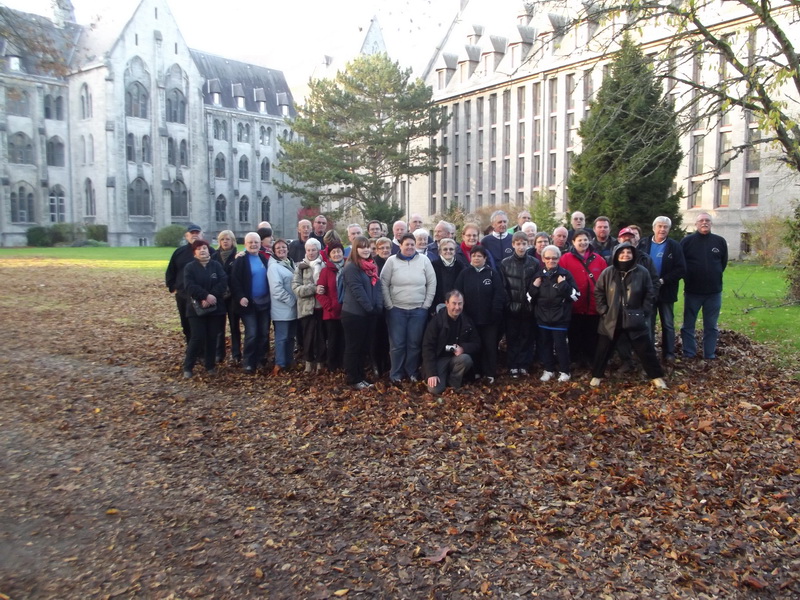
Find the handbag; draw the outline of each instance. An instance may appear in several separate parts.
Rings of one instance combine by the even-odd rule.
[[[645,330],[647,326],[645,313],[642,308],[630,308],[624,305],[622,315],[622,325],[624,330],[631,331],[638,331]]]
[[[217,308],[216,304],[208,307],[203,307],[200,301],[193,298],[191,300],[193,308],[198,316],[204,316],[214,312]]]

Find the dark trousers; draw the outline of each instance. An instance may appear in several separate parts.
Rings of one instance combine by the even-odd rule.
[[[344,332],[345,347],[344,354],[344,367],[347,384],[353,385],[365,380],[364,369],[364,364],[371,347],[371,341],[374,336],[375,326],[377,317],[373,315],[363,316],[348,316],[343,314],[341,321]]]
[[[572,362],[588,366],[593,364],[598,336],[599,315],[595,315],[577,314],[573,313],[571,317],[568,333],[570,355]]]
[[[535,344],[533,321],[534,317],[531,315],[507,315],[506,320],[507,364],[508,369],[528,369],[532,363]]]
[[[262,310],[254,310],[241,316],[245,329],[244,354],[244,367],[248,368],[255,369],[264,361],[266,349],[265,340],[268,344],[270,324],[271,322],[269,308]]]
[[[654,345],[649,336],[646,333],[630,340],[630,344],[643,366],[649,378],[653,379],[663,377],[663,371],[657,356]],[[614,350],[617,340],[622,336],[629,337],[619,324],[615,330],[613,340],[604,335],[599,335],[592,371],[592,377],[602,378],[608,361]]]
[[[441,394],[448,386],[458,390],[461,387],[464,375],[469,371],[473,364],[473,360],[469,354],[462,354],[458,356],[449,356],[441,357],[437,359],[436,367],[437,371],[436,375],[439,379],[438,385],[434,387],[427,386],[428,391],[435,394]]]
[[[325,350],[324,331],[322,321],[322,308],[315,309],[312,315],[307,316],[300,319],[303,338],[303,355],[305,361],[314,362],[322,362],[324,359]]]
[[[189,321],[186,315],[187,311],[187,307],[189,300],[184,296],[182,292],[179,291],[175,293],[175,299],[180,319],[181,327],[188,345],[191,337],[191,330]]]
[[[208,370],[215,368],[216,346],[217,336],[219,332],[220,320],[217,315],[200,317],[189,317],[188,319],[191,332],[189,342],[187,345],[183,367],[184,371],[192,371],[197,359],[203,355],[205,368]]]
[[[495,377],[497,369],[497,359],[500,328],[498,324],[487,324],[485,325],[475,325],[481,340],[481,349],[475,361],[475,369],[478,374],[488,377]]]
[[[329,371],[334,371],[342,368],[344,351],[344,333],[341,319],[330,319],[323,322],[325,327],[326,337],[326,346],[327,366]]]
[[[240,360],[242,356],[241,341],[240,316],[233,305],[233,298],[229,298],[224,301],[226,308],[226,315],[222,317],[222,325],[220,333],[218,337],[216,354],[217,358],[217,362],[222,362],[226,354],[225,323],[226,319],[229,326],[231,343],[231,355],[234,360]]]
[[[557,367],[560,372],[570,374],[570,356],[567,330],[550,329],[540,326],[539,329],[539,357],[545,371],[555,372]]]

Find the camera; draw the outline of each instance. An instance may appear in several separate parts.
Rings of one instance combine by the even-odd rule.
[[[456,345],[446,345],[444,349],[448,352],[455,352],[456,348]]]

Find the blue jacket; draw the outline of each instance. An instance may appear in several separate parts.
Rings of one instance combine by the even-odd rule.
[[[381,277],[379,277],[373,286],[368,275],[352,261],[346,261],[342,276],[344,281],[345,291],[342,309],[342,316],[353,315],[357,316],[380,315],[384,306]]]

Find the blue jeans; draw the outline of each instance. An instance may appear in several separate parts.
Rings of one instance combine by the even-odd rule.
[[[703,358],[708,359],[716,359],[716,347],[719,335],[717,325],[722,303],[722,292],[713,294],[684,294],[684,320],[681,332],[683,347],[683,355],[688,358],[696,356],[697,352],[697,347],[695,335],[695,326],[698,314],[702,308],[703,314]]]
[[[675,357],[675,338],[674,315],[674,303],[658,301],[654,306],[653,312],[651,316],[651,338],[655,343],[655,333],[656,315],[660,316],[662,335],[662,356],[666,358]]]
[[[394,307],[387,312],[387,322],[390,346],[390,360],[391,364],[390,379],[396,381],[416,375],[421,361],[421,346],[428,315],[427,310],[423,308],[409,309],[402,309]]]
[[[294,352],[295,336],[297,324],[296,320],[290,321],[273,321],[275,336],[275,364],[283,369],[292,366]]]
[[[267,310],[255,311],[241,315],[241,319],[244,324],[245,329],[244,344],[244,355],[243,360],[244,366],[253,369],[257,368],[264,359],[267,346],[265,342],[269,339],[270,316],[270,311],[267,307]]]

